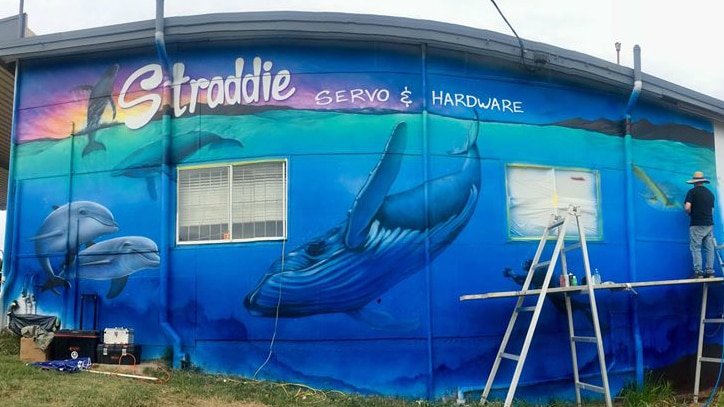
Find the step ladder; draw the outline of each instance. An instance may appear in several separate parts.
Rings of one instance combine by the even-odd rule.
[[[724,315],[719,318],[707,318],[707,311],[709,283],[703,283],[702,301],[700,318],[700,322],[698,342],[696,364],[695,380],[694,385],[693,403],[697,405],[700,383],[701,366],[703,362],[714,363],[720,364],[724,363],[724,359],[709,357],[702,357],[705,326],[708,324],[724,324]],[[721,250],[724,249],[724,245],[720,245],[714,241],[716,255],[720,266],[720,270],[724,273],[724,261],[721,255]]]
[[[506,359],[515,362],[516,366],[509,387],[504,407],[512,407],[513,400],[522,371],[555,268],[559,257],[561,258],[562,273],[568,274],[566,252],[581,248],[588,290],[584,290],[589,298],[595,337],[575,336],[570,294],[564,291],[569,331],[569,340],[572,358],[577,404],[581,407],[581,388],[604,394],[606,407],[612,407],[607,375],[603,346],[589,262],[584,230],[580,220],[581,212],[578,206],[570,205],[564,215],[553,214],[545,228],[532,263],[520,293],[528,292],[535,272],[538,268],[547,267],[545,278],[534,306],[524,306],[525,294],[518,295],[518,299],[484,389],[481,399],[482,404],[486,403],[502,360]],[[602,386],[580,382],[576,350],[578,342],[596,344],[601,374]],[[520,354],[513,354],[506,350],[519,314],[533,312]],[[578,231],[578,242],[566,247],[566,228],[574,221]],[[540,261],[545,247],[553,233],[558,234],[550,260]]]

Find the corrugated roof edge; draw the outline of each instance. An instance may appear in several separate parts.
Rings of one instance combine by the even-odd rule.
[[[508,61],[520,60],[520,51],[517,40],[512,36],[490,31],[447,23],[398,17],[358,14],[315,12],[248,12],[198,15],[166,18],[165,40],[170,43],[191,39],[265,39],[282,38],[309,39],[336,39],[397,42],[412,44],[423,44],[496,57]],[[155,25],[153,20],[143,21],[32,37],[0,42],[0,61],[6,64],[25,59],[87,53],[153,45]],[[529,56],[539,53],[547,55],[546,69],[627,91],[633,87],[633,69],[577,52],[541,43],[523,40]],[[670,106],[710,119],[724,122],[724,101],[644,73],[642,77],[643,83],[642,98]],[[642,52],[645,68],[645,48]]]

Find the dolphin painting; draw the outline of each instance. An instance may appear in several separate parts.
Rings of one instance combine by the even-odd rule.
[[[107,68],[101,78],[90,90],[90,94],[87,108],[86,123],[86,129],[88,142],[83,150],[82,155],[84,157],[94,151],[101,150],[106,151],[105,145],[95,140],[95,133],[99,126],[102,117],[108,106],[112,109],[113,120],[116,116],[116,108],[112,97],[115,80],[119,69],[119,64],[114,64]],[[89,88],[87,85],[80,88]]]
[[[125,236],[102,241],[92,245],[78,253],[76,261],[70,268],[70,273],[81,279],[100,280],[111,280],[111,286],[105,298],[111,299],[116,297],[122,292],[130,275],[140,270],[156,268],[160,265],[160,258],[158,248],[154,241],[145,237],[137,236]]]
[[[32,239],[35,243],[35,251],[42,268],[48,278],[43,286],[42,291],[49,289],[58,294],[54,287],[61,286],[69,287],[68,281],[59,276],[73,261],[80,246],[92,243],[97,237],[115,232],[119,229],[111,212],[104,206],[91,201],[75,201],[56,208],[43,221],[36,235]],[[64,260],[58,274],[54,272],[50,259],[52,254],[64,254]]]
[[[159,165],[161,161],[162,147],[162,140],[156,140],[142,146],[127,156],[113,169],[112,176],[122,176],[145,179],[148,193],[153,200],[157,200],[157,194],[155,180],[160,172]],[[222,137],[212,132],[200,131],[193,131],[173,137],[172,142],[172,157],[173,163],[179,163],[200,149],[208,145],[211,149],[228,148],[243,148],[243,143],[237,140]]]
[[[426,263],[425,244],[429,242],[429,260],[434,259],[457,237],[472,216],[478,199],[481,181],[480,157],[476,143],[480,121],[476,119],[471,127],[464,147],[452,153],[466,157],[459,171],[432,179],[410,189],[390,195],[389,191],[399,172],[407,140],[408,126],[404,122],[397,125],[388,140],[384,153],[354,201],[345,221],[317,238],[296,248],[271,265],[256,286],[246,296],[244,304],[250,315],[268,317],[301,317],[327,313],[346,313],[356,319],[363,320],[374,328],[385,329],[394,328],[386,316],[364,307],[400,282],[416,273]]]

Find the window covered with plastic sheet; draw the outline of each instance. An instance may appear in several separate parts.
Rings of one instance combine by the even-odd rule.
[[[281,239],[286,237],[287,192],[287,163],[283,160],[266,161],[183,168],[178,169],[178,212],[177,243],[191,243]]]
[[[511,239],[525,238],[540,238],[553,213],[564,213],[570,204],[579,206],[582,214],[581,221],[587,238],[601,238],[602,234],[600,226],[599,211],[599,178],[595,170],[559,168],[538,166],[510,165],[506,169],[509,235]],[[578,234],[576,228],[568,228],[567,235]]]

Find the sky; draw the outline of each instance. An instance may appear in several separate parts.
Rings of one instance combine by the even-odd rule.
[[[724,54],[721,47],[721,10],[718,0],[690,0],[683,2],[652,0],[496,0],[497,4],[520,37],[524,40],[540,42],[583,53],[613,62],[617,61],[616,42],[621,42],[620,64],[633,67],[633,48],[636,43],[642,48],[642,70],[646,73],[724,101]],[[262,11],[318,11],[387,15],[445,22],[489,30],[513,35],[491,0],[366,0],[362,1],[316,0],[279,0],[263,2],[220,0],[193,1],[185,0],[166,0],[165,16],[175,16],[227,12]],[[47,34],[155,18],[155,0],[24,0],[23,5],[28,17],[29,28],[37,34]],[[0,19],[18,14],[20,0],[0,0]]]

